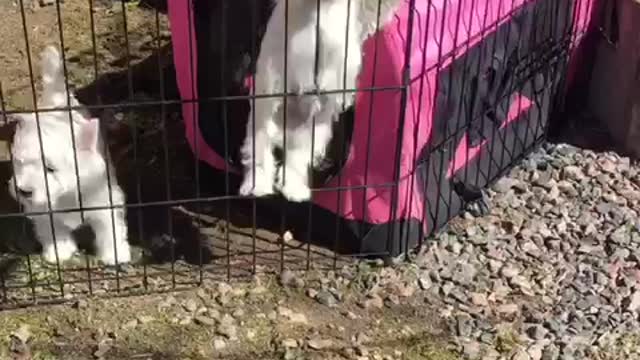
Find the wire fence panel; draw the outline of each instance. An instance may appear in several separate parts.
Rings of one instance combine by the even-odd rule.
[[[479,217],[489,211],[483,190],[545,139],[551,120],[565,109],[565,96],[585,55],[582,40],[593,27],[594,1],[510,0],[327,0],[143,1],[136,3],[110,1],[66,0],[37,10],[21,0],[15,6],[0,4],[6,23],[2,28],[4,63],[0,80],[2,177],[8,185],[2,192],[0,263],[1,306],[5,308],[37,303],[62,301],[79,296],[118,296],[182,289],[217,281],[249,279],[255,274],[289,270],[337,269],[359,258],[393,259],[411,252],[451,219],[463,212]]]

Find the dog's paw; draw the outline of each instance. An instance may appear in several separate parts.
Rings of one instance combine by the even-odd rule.
[[[307,183],[306,177],[300,176],[293,168],[287,167],[286,180],[283,175],[284,167],[280,167],[277,171],[277,190],[288,200],[294,202],[299,202],[308,201],[311,197],[311,191]],[[283,185],[283,179],[285,183]]]
[[[53,244],[43,246],[42,256],[45,261],[49,263],[55,264],[59,260],[60,264],[72,258],[76,251],[77,251],[77,247],[73,241],[60,241],[57,245],[57,258],[56,255],[56,249]]]
[[[246,176],[241,185],[238,193],[242,196],[250,196],[252,195],[258,197],[265,196],[273,194],[273,181],[263,176],[258,177],[258,172],[256,172],[255,181],[254,185],[254,180],[250,175]]]
[[[307,185],[299,183],[289,182],[287,180],[287,184],[286,184],[280,188],[280,191],[284,197],[290,201],[295,202],[299,202],[308,201],[311,197],[311,190]]]
[[[130,248],[128,244],[120,244],[117,248],[117,263],[116,260],[116,253],[112,247],[103,250],[98,254],[100,259],[104,264],[109,266],[113,266],[117,264],[122,264],[131,262],[131,253]]]

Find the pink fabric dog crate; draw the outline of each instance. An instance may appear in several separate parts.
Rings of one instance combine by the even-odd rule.
[[[346,112],[338,124],[330,155],[334,165],[320,174],[312,204],[287,204],[288,218],[301,220],[293,229],[299,239],[333,243],[338,251],[358,254],[395,256],[417,245],[425,235],[436,230],[461,211],[467,202],[476,200],[483,189],[543,139],[550,114],[571,80],[573,55],[589,26],[593,0],[403,0],[392,21],[364,44],[364,61],[357,88],[379,88],[383,90],[357,92],[354,108]],[[170,0],[169,7],[177,77],[182,100],[189,100],[182,106],[187,138],[197,158],[222,174],[228,168],[234,181],[229,191],[235,195],[240,176],[237,152],[244,135],[251,100],[234,98],[230,101],[210,100],[215,97],[250,94],[245,79],[250,78],[263,31],[271,10],[270,0],[238,0],[230,2],[206,0]],[[284,202],[265,199],[259,201],[280,206]]]

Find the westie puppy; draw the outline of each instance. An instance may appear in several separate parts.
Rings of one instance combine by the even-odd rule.
[[[344,89],[351,90],[355,88],[357,76],[360,70],[362,31],[358,16],[360,5],[356,0],[320,0],[319,14],[316,0],[291,0],[287,2],[283,0],[277,0],[276,6],[267,26],[257,63],[255,84],[257,96],[267,96],[257,98],[248,122],[247,136],[241,150],[244,175],[239,194],[261,196],[273,193],[276,177],[278,190],[291,201],[307,201],[311,195],[308,181],[309,163],[318,164],[324,156],[326,147],[332,136],[332,122],[344,108],[349,107],[353,101],[353,93],[338,93]],[[337,91],[326,95],[301,96],[287,99],[288,107],[283,109],[284,102],[282,96],[271,96],[285,92],[300,93],[318,91]],[[284,164],[284,182],[281,169],[276,172],[276,163],[273,153],[273,147],[282,147],[286,152]],[[298,108],[300,116],[287,116],[286,131],[286,143],[283,147],[284,113],[292,114],[291,107]],[[287,42],[287,73],[285,77],[285,38]],[[319,38],[317,65],[316,60],[316,31]],[[285,29],[285,16],[288,22],[288,29]],[[311,125],[315,116],[315,128]],[[255,112],[255,133],[253,121]]]
[[[27,212],[47,212],[50,204],[52,210],[80,208],[79,185],[82,207],[102,207],[125,204],[125,197],[116,180],[115,171],[109,157],[105,152],[98,119],[91,119],[83,110],[39,112],[40,138],[35,113],[23,114],[11,116],[17,125],[11,149],[14,163],[14,176],[9,183],[9,191],[24,207]],[[98,256],[107,265],[130,262],[130,249],[126,239],[127,233],[124,207],[112,209],[84,210],[84,222],[91,226],[95,234],[95,243]],[[53,213],[53,225],[48,215],[30,215],[38,240],[42,244],[44,260],[56,263],[56,255],[61,262],[70,259],[77,249],[71,232],[83,224],[80,211]],[[68,103],[61,56],[56,47],[47,47],[42,54],[41,63],[43,93],[39,102],[40,109],[80,105],[72,94]],[[74,142],[77,159],[77,172],[74,157]],[[55,246],[52,231],[55,230]]]

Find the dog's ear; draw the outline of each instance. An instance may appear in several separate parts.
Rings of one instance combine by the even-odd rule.
[[[99,120],[95,118],[87,120],[81,121],[78,133],[77,146],[81,150],[96,152],[98,151],[99,125]]]

